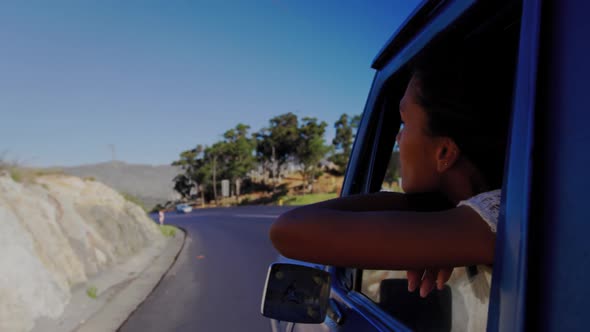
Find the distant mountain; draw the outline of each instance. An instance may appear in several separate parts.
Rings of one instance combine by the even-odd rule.
[[[129,164],[117,161],[94,164],[71,167],[61,167],[64,173],[80,177],[92,177],[101,182],[119,191],[135,196],[143,202],[146,208],[150,209],[157,204],[178,198],[178,194],[173,190],[173,178],[182,172],[179,167],[164,165],[158,166],[135,164]]]

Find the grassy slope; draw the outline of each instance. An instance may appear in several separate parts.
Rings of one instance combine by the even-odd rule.
[[[314,203],[330,199],[335,198],[339,195],[336,193],[319,193],[317,194],[311,194],[296,196],[285,196],[283,199],[283,203],[286,205],[290,205],[294,206],[299,205],[305,205]]]

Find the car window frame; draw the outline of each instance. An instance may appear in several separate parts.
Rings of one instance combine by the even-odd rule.
[[[522,6],[521,27],[519,41],[519,51],[515,81],[515,96],[513,102],[508,155],[506,160],[500,216],[497,231],[495,259],[490,296],[487,331],[521,331],[525,329],[527,265],[528,261],[529,226],[533,172],[534,120],[536,104],[537,77],[541,20],[541,0],[524,0]]]

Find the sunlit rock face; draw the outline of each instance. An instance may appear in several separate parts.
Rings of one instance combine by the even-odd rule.
[[[83,284],[90,278],[125,260],[148,246],[164,246],[165,240],[155,224],[140,207],[124,199],[120,194],[101,183],[63,175],[47,175],[19,182],[14,181],[8,174],[0,173],[0,261],[0,331],[27,331],[32,328],[36,319],[43,316],[55,318],[61,315],[71,296],[72,288]]]

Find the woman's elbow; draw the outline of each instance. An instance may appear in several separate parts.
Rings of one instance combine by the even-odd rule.
[[[271,226],[269,231],[269,235],[271,242],[277,251],[283,256],[294,259],[305,260],[309,258],[309,246],[317,245],[317,241],[314,241],[316,231],[310,222],[310,215],[305,207],[300,207],[281,214]]]
[[[283,241],[284,232],[284,228],[279,217],[278,219],[274,221],[270,228],[269,233],[269,235],[271,242],[276,249],[280,251],[281,244]]]
[[[279,216],[271,226],[269,232],[269,236],[272,244],[282,255],[287,256],[290,247],[289,245],[291,241],[290,239],[292,236],[292,228],[293,226],[290,219],[289,212],[286,212]]]

